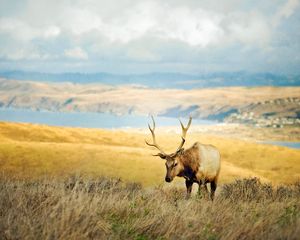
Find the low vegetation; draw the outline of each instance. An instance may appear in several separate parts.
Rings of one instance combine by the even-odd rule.
[[[300,233],[300,182],[290,185],[273,187],[272,185],[262,183],[256,178],[240,180],[223,185],[214,202],[195,195],[189,200],[184,200],[184,190],[176,187],[168,188],[159,187],[143,188],[139,183],[124,183],[120,179],[100,178],[89,179],[81,177],[73,177],[65,179],[44,179],[32,181],[20,181],[7,179],[3,176],[0,182],[0,239],[140,239],[266,239],[299,239]]]

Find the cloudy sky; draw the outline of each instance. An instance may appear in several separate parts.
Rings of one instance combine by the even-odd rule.
[[[72,71],[81,72],[141,73],[157,71],[197,73],[212,71],[235,71],[244,70],[254,72],[269,72],[289,74],[300,74],[300,0],[229,0],[223,1],[201,0],[109,0],[0,0],[0,71],[16,69],[37,71],[56,72]]]

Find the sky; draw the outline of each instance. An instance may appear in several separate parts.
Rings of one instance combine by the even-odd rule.
[[[234,71],[267,72],[286,74],[300,74],[300,0],[228,0],[224,1],[202,0],[109,0],[0,0],[0,70],[18,70],[52,72],[108,72],[120,74],[125,73],[170,72],[198,73],[220,71],[230,72]]]

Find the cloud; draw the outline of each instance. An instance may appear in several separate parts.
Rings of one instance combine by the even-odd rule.
[[[25,42],[26,41],[28,42],[34,39],[39,38],[49,38],[56,37],[61,33],[61,29],[57,26],[53,25],[47,27],[39,28],[32,26],[24,21],[21,20],[17,18],[0,18],[0,33],[8,35],[17,40]]]
[[[157,54],[153,51],[147,50],[149,49],[136,47],[134,48],[129,48],[125,56],[130,59],[136,61],[155,61],[159,61],[159,55]]]
[[[45,30],[44,35],[44,37],[47,38],[52,38],[56,37],[61,33],[61,29],[59,27],[55,26],[50,26]]]
[[[156,23],[157,30],[160,37],[167,39],[179,40],[192,46],[205,47],[210,44],[214,44],[218,43],[219,39],[223,37],[224,32],[220,25],[223,16],[212,12],[206,11],[202,9],[197,9],[193,10],[186,7],[179,7],[171,10],[162,19]]]
[[[288,18],[289,17],[293,14],[295,10],[299,5],[299,0],[288,0],[283,6],[278,13],[279,16],[282,17]]]
[[[199,7],[194,9],[187,6],[172,6],[167,3],[162,4],[157,1],[147,1],[133,2],[130,8],[120,12],[112,12],[111,17],[105,17],[98,13],[96,9],[88,5],[83,4],[67,5],[57,10],[64,10],[52,16],[54,22],[48,23],[43,23],[40,27],[37,23],[32,23],[32,19],[27,19],[30,12],[35,11],[37,6],[33,5],[31,0],[31,4],[27,11],[26,18],[21,20],[17,18],[11,19],[10,26],[10,30],[19,30],[23,29],[20,35],[31,39],[39,37],[57,37],[62,31],[68,34],[74,35],[78,38],[92,31],[96,31],[104,37],[106,41],[124,44],[146,36],[156,37],[165,40],[177,40],[196,47],[206,47],[210,45],[219,45],[223,39],[230,38],[230,34],[242,35],[232,39],[239,40],[248,37],[241,29],[248,26],[252,28],[250,33],[256,30],[255,27],[261,24],[266,25],[264,21],[257,21],[253,23],[253,18],[249,14],[241,12],[235,12],[227,14],[205,9],[205,7]],[[224,28],[223,22],[233,26],[233,32],[227,33]],[[48,1],[48,7],[55,9],[55,5],[50,6]],[[51,17],[46,14],[45,18]],[[5,23],[2,25],[9,25],[9,23]],[[41,18],[41,15],[36,16]]]
[[[227,27],[228,31],[228,39],[232,42],[238,42],[243,44],[264,47],[270,43],[271,38],[272,34],[272,30],[269,22],[262,15],[257,12],[252,12],[248,14],[237,13],[232,15]]]
[[[222,23],[234,24],[241,29],[252,24],[245,22],[249,18],[245,18],[242,13],[239,15],[243,17],[243,23],[240,23],[239,19],[233,19],[231,15],[227,15],[209,10],[202,7],[194,9],[184,6],[178,6],[172,7],[168,4],[164,4],[154,1],[142,1],[137,4],[132,4],[131,8],[119,13],[112,13],[111,17],[106,18],[96,13],[95,9],[82,7],[80,9],[75,6],[64,12],[65,19],[62,23],[64,29],[79,37],[94,31],[98,32],[105,40],[111,43],[124,44],[134,41],[140,38],[153,37],[163,40],[175,40],[192,46],[204,48],[210,45],[221,45],[223,41],[229,38],[235,41],[243,39],[246,33],[240,31],[234,31],[227,34]],[[251,35],[255,30],[255,26],[259,27],[260,22],[256,21],[252,26],[252,30]],[[241,34],[242,36],[232,37],[231,34]],[[253,21],[250,15],[249,21]],[[230,23],[231,19],[235,22]],[[263,21],[262,25],[266,25]]]
[[[2,34],[6,34],[12,36],[12,37],[21,41],[29,41],[38,36],[39,34],[38,30],[37,30],[33,28],[29,25],[22,21],[16,18],[0,18],[0,31]]]
[[[63,26],[65,30],[70,31],[74,34],[77,35],[81,35],[86,33],[94,29],[102,29],[103,25],[101,18],[91,10],[89,9],[83,9],[72,7],[68,9],[63,13],[65,19],[63,20],[62,25]]]
[[[73,2],[66,0],[29,0],[22,2],[22,7],[17,7],[18,3],[6,0],[2,0],[4,5],[4,11],[0,10],[0,43],[2,47],[0,51],[0,58],[8,61],[29,59],[54,60],[67,62],[76,59],[94,66],[96,62],[110,62],[119,65],[127,63],[138,64],[152,63],[155,67],[163,63],[178,69],[178,64],[187,69],[198,69],[200,65],[208,69],[217,64],[220,69],[234,69],[226,63],[232,61],[231,54],[239,59],[243,67],[255,68],[255,64],[265,61],[271,51],[273,55],[282,53],[278,50],[282,34],[287,38],[293,34],[289,26],[299,25],[299,18],[292,18],[298,14],[299,0],[279,0],[267,1],[249,0],[241,1],[231,0],[219,2],[211,1],[188,0],[184,1],[132,0],[116,1],[92,0],[86,1],[80,0]],[[297,37],[289,38],[291,49],[287,52],[297,52]],[[284,30],[278,27],[286,22],[290,23]],[[250,64],[247,54],[252,54],[254,60]],[[288,59],[282,59],[282,64],[289,61]],[[232,48],[236,51],[233,55]]]
[[[85,60],[89,59],[88,58],[88,55],[84,50],[79,47],[77,47],[70,49],[66,49],[64,52],[65,56],[69,57],[70,58]]]
[[[300,1],[298,0],[287,0],[286,3],[281,6],[275,15],[274,18],[273,22],[274,26],[276,26],[283,20],[281,19],[289,18],[296,10],[299,5]]]

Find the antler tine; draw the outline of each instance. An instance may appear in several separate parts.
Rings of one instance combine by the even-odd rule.
[[[181,125],[182,131],[182,137],[181,135],[182,141],[177,150],[178,151],[182,148],[185,142],[186,134],[190,126],[192,121],[192,117],[190,115],[189,120],[189,121],[186,127],[184,127],[184,126],[180,119],[179,120]]]
[[[150,127],[150,124],[148,124],[148,127],[152,135],[153,136],[155,129],[156,126],[155,123],[153,116],[151,116],[153,123],[153,128]],[[154,136],[155,138],[155,135]]]
[[[156,141],[154,130],[155,131],[156,124],[155,126],[155,123],[154,118],[155,117],[151,116],[153,123],[153,128],[150,127],[150,124],[148,124],[148,127],[152,135],[153,141],[153,143],[148,143],[150,142],[145,141],[147,145],[157,148],[162,154],[166,154],[165,153],[159,146]]]
[[[153,124],[153,131],[154,131],[156,126],[155,121],[153,115],[151,115],[152,120]]]

